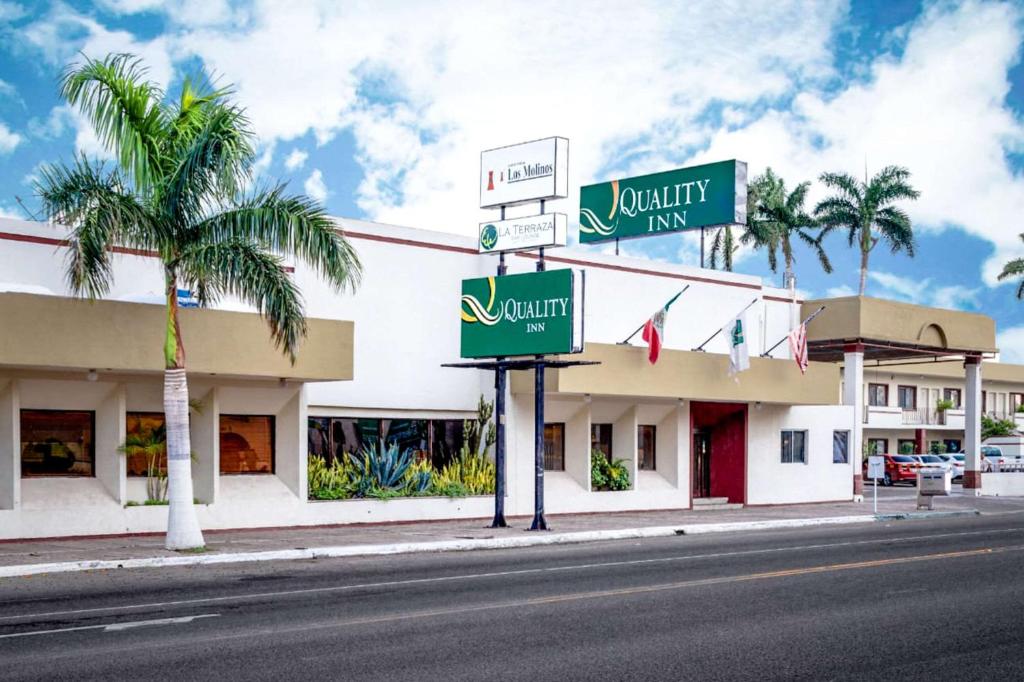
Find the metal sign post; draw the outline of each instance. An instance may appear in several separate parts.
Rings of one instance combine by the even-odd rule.
[[[880,479],[884,479],[885,460],[883,456],[879,455],[870,455],[868,459],[868,477],[872,479],[874,483],[874,512],[877,516],[878,510],[877,504],[878,482]]]

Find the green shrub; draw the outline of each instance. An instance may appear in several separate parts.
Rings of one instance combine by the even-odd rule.
[[[955,405],[952,400],[940,399],[936,401],[936,410],[941,413],[955,408]]]
[[[591,484],[592,490],[601,491],[611,491],[626,490],[630,488],[629,470],[624,460],[619,459],[610,462],[602,451],[594,449],[591,454]]]

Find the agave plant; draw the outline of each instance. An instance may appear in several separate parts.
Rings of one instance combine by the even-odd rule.
[[[377,445],[364,447],[360,455],[352,458],[359,493],[364,496],[375,490],[382,491],[399,490],[405,486],[404,478],[412,463],[412,449],[400,451],[396,442],[388,444],[381,438]]]
[[[428,460],[414,462],[406,471],[404,492],[411,496],[427,494],[430,490],[434,474],[431,464]]]

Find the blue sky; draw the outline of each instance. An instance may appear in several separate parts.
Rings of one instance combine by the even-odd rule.
[[[874,250],[869,294],[987,313],[997,320],[1004,357],[1024,363],[1024,304],[994,278],[1006,259],[1024,255],[1024,174],[1024,68],[1021,63],[1024,4],[997,2],[826,2],[822,1],[573,3],[262,2],[236,3],[223,0],[105,0],[95,3],[0,0],[0,215],[23,216],[15,195],[34,208],[31,182],[39,163],[104,152],[80,117],[58,101],[55,82],[62,67],[79,56],[128,51],[144,57],[153,79],[173,93],[185,73],[204,70],[235,86],[261,140],[259,171],[265,179],[279,179],[322,200],[337,215],[471,234],[488,214],[475,206],[479,149],[556,134],[571,138],[571,186],[728,157],[747,161],[753,174],[770,165],[792,185],[832,169],[862,174],[892,163],[909,167],[922,199],[907,206],[917,228],[917,258]],[[838,234],[826,243],[837,271],[825,276],[811,253],[797,253],[798,287],[811,296],[841,295],[856,288],[858,256]],[[699,259],[695,234],[629,242],[625,253],[687,263]],[[735,269],[780,281],[768,271],[763,254],[740,251]],[[575,218],[576,192],[557,209]],[[816,182],[809,203],[824,195]]]

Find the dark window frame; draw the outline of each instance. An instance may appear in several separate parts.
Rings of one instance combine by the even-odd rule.
[[[276,468],[277,459],[276,446],[276,415],[272,414],[252,414],[220,413],[218,417],[218,454],[220,449],[219,444],[222,433],[220,429],[221,425],[221,420],[226,417],[231,418],[241,418],[264,417],[270,419],[271,466],[269,472],[256,471],[238,472],[222,472],[223,460],[218,456],[218,476],[249,476],[254,475],[261,476],[274,475],[277,473]]]
[[[163,418],[166,426],[166,413],[161,411],[152,411],[126,410],[125,415],[125,434],[128,435],[128,420],[134,416],[147,417],[149,418],[158,417]],[[130,479],[146,479],[147,473],[135,474],[128,470],[126,462],[126,477]],[[165,453],[164,457],[166,458],[166,440],[165,443]],[[125,454],[126,459],[129,455]]]
[[[898,406],[905,410],[917,410],[917,399],[918,387],[915,385],[897,385],[897,398]],[[909,407],[904,405],[902,399],[905,391],[909,391],[911,398],[911,404]]]
[[[868,383],[868,405],[874,407],[887,407],[889,404],[889,385],[882,383]],[[874,397],[874,388],[882,388],[883,392],[883,402],[879,403],[875,402]]]
[[[806,465],[808,462],[808,430],[804,429],[784,429],[780,431],[780,446],[781,454],[780,463],[785,464],[802,464]],[[796,459],[796,434],[802,434],[802,438],[801,459]],[[786,444],[786,437],[789,433],[789,459],[787,459]]]
[[[943,388],[943,400],[948,400],[953,402],[953,409],[962,409],[963,394],[962,389],[956,388]],[[954,401],[952,397],[954,395],[957,397]]]
[[[873,442],[879,442],[884,445],[874,454],[880,455],[889,454],[893,454],[888,452],[888,448],[889,438],[866,438],[864,442],[868,444],[868,451],[870,455],[870,444]]]
[[[97,461],[96,444],[96,411],[81,409],[45,409],[23,408],[19,410],[19,449],[18,453],[20,474],[20,478],[96,478]],[[75,413],[86,414],[90,415],[91,447],[91,474],[71,473],[47,474],[26,474],[22,459],[22,452],[24,448],[24,430],[22,426],[22,422],[25,413]]]
[[[608,461],[612,461],[614,450],[613,440],[614,434],[613,423],[607,422],[591,423],[591,450],[599,450],[604,453]],[[606,428],[607,430],[608,438],[606,442],[602,443],[598,434]],[[602,448],[607,446],[607,452]]]
[[[850,451],[849,453],[851,431],[844,429],[833,430],[833,464],[849,464],[850,460],[849,459]],[[844,450],[842,459],[837,459],[836,452],[836,446],[837,442],[836,437],[839,434],[845,434]]]
[[[637,424],[637,443],[638,447],[637,460],[637,469],[645,471],[657,471],[657,426],[652,424]],[[641,451],[640,444],[643,442],[641,432],[644,429],[650,429],[651,435],[650,441],[651,447],[651,462],[649,467],[644,466],[645,458],[641,457]]]
[[[544,424],[544,436],[543,440],[545,445],[544,460],[544,471],[565,471],[565,422],[549,422]],[[560,433],[560,452],[561,468],[548,467],[549,459],[547,447],[548,440],[547,433],[549,427],[560,427],[556,430]],[[555,459],[552,455],[551,459]]]
[[[916,439],[898,438],[897,441],[897,454],[902,454],[902,446],[906,443],[910,443],[912,447],[912,452],[909,454],[926,454],[924,453],[917,453],[917,443]]]

